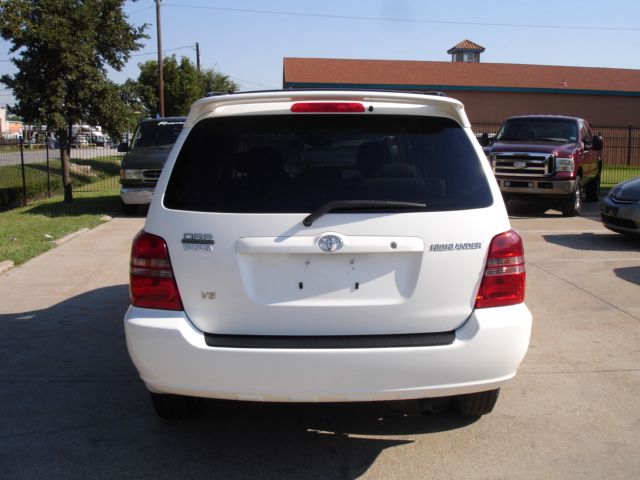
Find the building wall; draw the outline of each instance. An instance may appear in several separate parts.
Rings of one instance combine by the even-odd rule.
[[[470,121],[478,123],[501,123],[505,118],[516,115],[537,114],[552,114],[574,116],[585,118],[593,125],[625,127],[629,125],[640,126],[640,97],[558,94],[461,91],[449,91],[447,95],[462,101]]]
[[[23,122],[19,121],[7,121],[7,131],[5,131],[5,136],[8,136],[7,135],[12,138],[21,136],[22,135],[22,131],[24,127]]]

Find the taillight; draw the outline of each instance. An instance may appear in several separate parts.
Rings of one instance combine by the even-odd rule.
[[[296,113],[360,113],[365,111],[365,108],[363,104],[355,102],[301,102],[295,103],[291,106],[291,112]]]
[[[166,242],[161,237],[141,231],[133,240],[130,265],[130,295],[132,305],[138,307],[171,310],[182,310],[183,308],[180,296],[173,272]]]
[[[476,299],[475,308],[484,308],[504,306],[523,303],[525,294],[525,282],[526,278],[523,246],[521,237],[514,231],[510,230],[494,237],[490,244],[487,262],[482,280]]]

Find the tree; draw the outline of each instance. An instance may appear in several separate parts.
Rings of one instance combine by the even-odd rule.
[[[0,0],[0,36],[12,44],[9,52],[17,55],[11,60],[19,71],[14,75],[3,75],[0,81],[12,89],[17,102],[11,109],[29,123],[45,124],[57,133],[61,141],[65,201],[73,201],[69,169],[69,147],[72,125],[81,122],[101,125],[110,133],[120,132],[125,125],[128,108],[121,98],[120,87],[107,79],[107,66],[120,71],[129,59],[130,53],[142,47],[140,40],[147,37],[144,32],[146,25],[135,27],[129,24],[123,9],[124,0]]]
[[[186,115],[194,101],[213,91],[222,92],[236,91],[239,86],[227,76],[212,69],[208,69],[198,72],[196,67],[188,57],[183,57],[178,61],[177,56],[173,55],[163,59],[163,69],[165,114],[169,116]],[[139,98],[141,102],[150,114],[155,115],[159,112],[157,91],[158,81],[158,66],[157,61],[151,60],[139,65],[140,73],[137,81]]]
[[[138,83],[132,79],[128,79],[125,83],[119,86],[120,92],[120,97],[126,106],[126,113],[124,117],[125,127],[119,131],[133,131],[140,119],[148,117],[149,113],[141,99],[140,90]]]
[[[237,84],[231,80],[229,76],[222,74],[211,69],[201,70],[200,80],[201,82],[203,95],[214,92],[217,93],[233,93],[239,88]]]

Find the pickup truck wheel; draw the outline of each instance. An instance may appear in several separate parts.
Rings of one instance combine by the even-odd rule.
[[[124,215],[134,215],[137,213],[138,207],[136,204],[127,204],[121,201],[121,210]]]
[[[479,417],[492,411],[497,401],[499,394],[499,389],[457,396],[455,400],[455,405],[458,412],[465,417]]]
[[[572,194],[568,198],[563,201],[562,208],[562,212],[565,217],[574,217],[580,214],[582,208],[583,198],[583,193],[582,181],[581,177],[577,177],[574,190]]]
[[[193,417],[200,409],[202,405],[202,399],[194,397],[168,394],[159,394],[150,392],[152,404],[156,412],[161,418],[173,420],[176,419],[183,419]]]
[[[601,174],[599,173],[586,187],[586,202],[596,202],[599,200],[601,179]]]

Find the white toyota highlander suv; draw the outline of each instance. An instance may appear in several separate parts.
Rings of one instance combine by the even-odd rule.
[[[204,398],[276,402],[342,402],[403,400],[451,397],[462,416],[479,416],[492,411],[501,386],[514,376],[528,348],[532,319],[524,303],[525,269],[521,237],[511,229],[500,191],[460,102],[442,96],[369,91],[291,91],[230,94],[196,101],[161,174],[144,228],[133,241],[130,270],[131,305],[124,320],[129,353],[149,391],[157,414],[168,419],[193,415]]]

